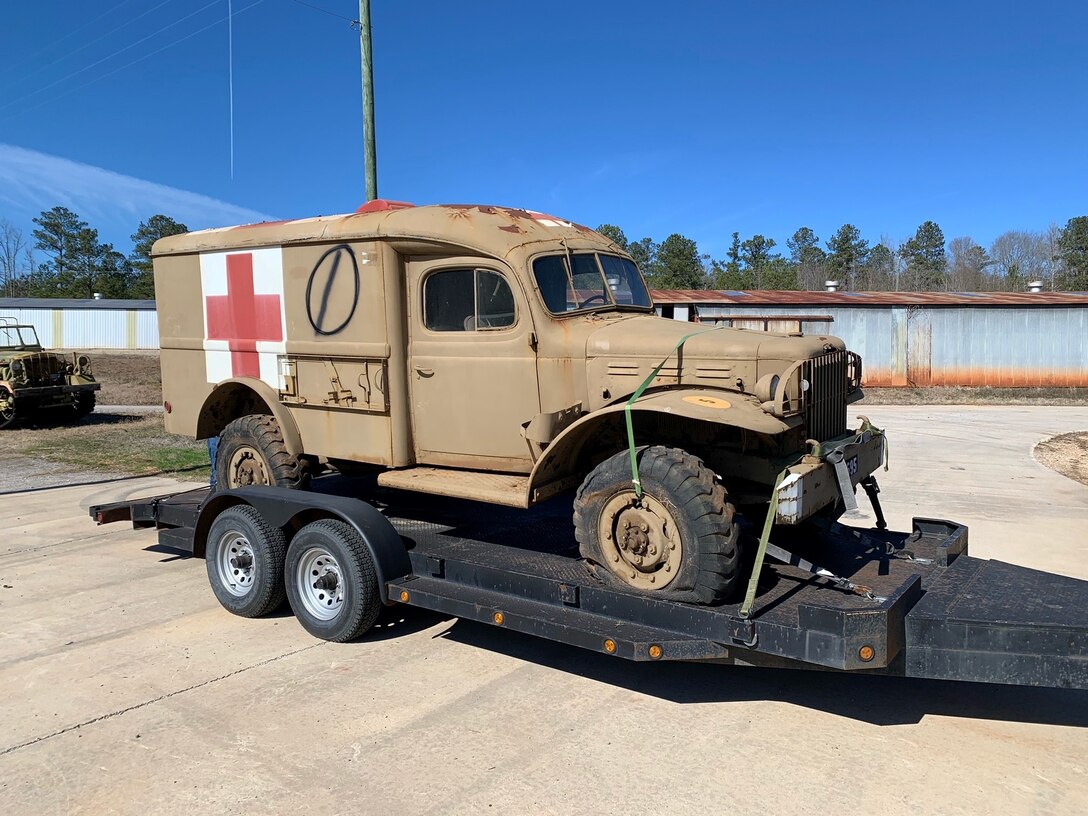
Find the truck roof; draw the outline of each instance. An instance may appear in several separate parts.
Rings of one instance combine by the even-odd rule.
[[[469,247],[500,258],[516,247],[529,243],[562,239],[598,242],[602,250],[622,251],[601,234],[582,225],[530,210],[500,206],[452,204],[419,206],[379,200],[370,202],[355,213],[202,230],[161,238],[153,247],[153,256],[177,255],[254,246],[285,245],[321,241],[347,241],[387,239],[420,240]]]

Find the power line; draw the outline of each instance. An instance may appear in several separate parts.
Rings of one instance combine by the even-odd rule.
[[[222,17],[168,44],[109,71],[82,84],[62,91],[50,98],[37,103],[23,110],[20,116],[58,99],[88,87],[117,73],[184,42],[226,21],[228,17]],[[234,12],[232,16],[237,16],[261,4],[264,0],[256,0],[248,5]]]
[[[179,19],[100,59],[42,87],[9,101],[5,104],[0,106],[0,111],[4,110],[19,102],[65,82],[119,55],[166,31],[215,5],[219,4],[220,0],[210,0],[212,1]],[[156,8],[160,7],[171,0],[164,0]]]
[[[339,14],[319,6],[306,2],[303,0],[291,0],[297,4],[302,5],[323,13],[327,15],[335,17],[348,22],[353,25],[357,25],[359,21]]]
[[[167,4],[173,0],[163,0],[156,5],[133,17],[127,19],[126,21],[93,39],[87,41],[77,48],[68,51],[63,55],[34,69],[23,77],[22,82],[46,69],[63,61],[135,22]],[[114,7],[111,11],[116,9],[129,0],[124,0],[119,5]],[[72,34],[70,33],[56,42],[59,42]],[[105,15],[100,15],[96,20]],[[84,26],[76,31],[82,30]]]
[[[24,63],[32,60],[38,56],[47,52],[57,45],[89,27],[102,18],[114,12],[121,7],[133,0],[120,0],[122,1],[106,10],[77,28],[63,35],[48,45],[34,52],[24,60]]]

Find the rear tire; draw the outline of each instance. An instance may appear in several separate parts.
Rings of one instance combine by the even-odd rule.
[[[309,461],[289,453],[277,420],[270,415],[248,415],[230,422],[220,435],[215,464],[217,488],[224,489],[255,485],[270,485],[295,489],[307,489],[310,482]]]
[[[236,505],[220,513],[209,530],[205,555],[207,574],[215,596],[224,608],[236,615],[252,618],[265,615],[281,606],[285,598],[283,571],[287,547],[285,535],[279,528],[271,526],[257,510],[247,505]]]
[[[8,408],[4,409],[0,409],[0,430],[8,428],[15,424],[17,420],[17,414],[15,401],[13,397],[8,404]]]
[[[739,583],[739,527],[726,490],[700,459],[680,449],[655,446],[640,448],[636,453],[643,495],[640,502],[633,487],[629,453],[625,451],[608,458],[589,473],[577,493],[574,504],[575,534],[582,556],[599,567],[613,582],[671,600],[708,604],[724,602]]]
[[[371,628],[377,619],[382,605],[376,567],[369,549],[358,531],[343,520],[324,519],[307,524],[292,539],[286,558],[285,579],[288,600],[293,611],[303,628],[316,637],[333,642],[345,642],[356,639]]]

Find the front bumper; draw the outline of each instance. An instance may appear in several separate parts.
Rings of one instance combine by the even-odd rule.
[[[853,434],[823,446],[819,454],[804,457],[800,462],[788,468],[777,489],[776,523],[791,525],[800,523],[823,509],[843,502],[841,490],[833,462],[840,457],[846,465],[852,489],[873,474],[884,461],[886,440],[882,431],[871,427],[866,427]]]

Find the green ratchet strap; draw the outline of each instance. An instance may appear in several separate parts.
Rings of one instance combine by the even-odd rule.
[[[633,403],[638,400],[656,377],[667,361],[691,338],[695,336],[726,328],[728,326],[718,326],[690,333],[682,337],[671,351],[651,372],[627,401],[624,408],[633,483],[636,495],[640,500],[642,496],[642,489],[638,471],[631,410]],[[680,375],[678,370],[678,381]]]
[[[760,577],[769,539],[777,512],[779,500],[779,489],[788,472],[788,467],[777,476],[771,496],[769,507],[752,568],[752,571],[743,603],[739,612],[741,619],[747,619],[750,615],[751,609],[754,603],[758,581]]]

